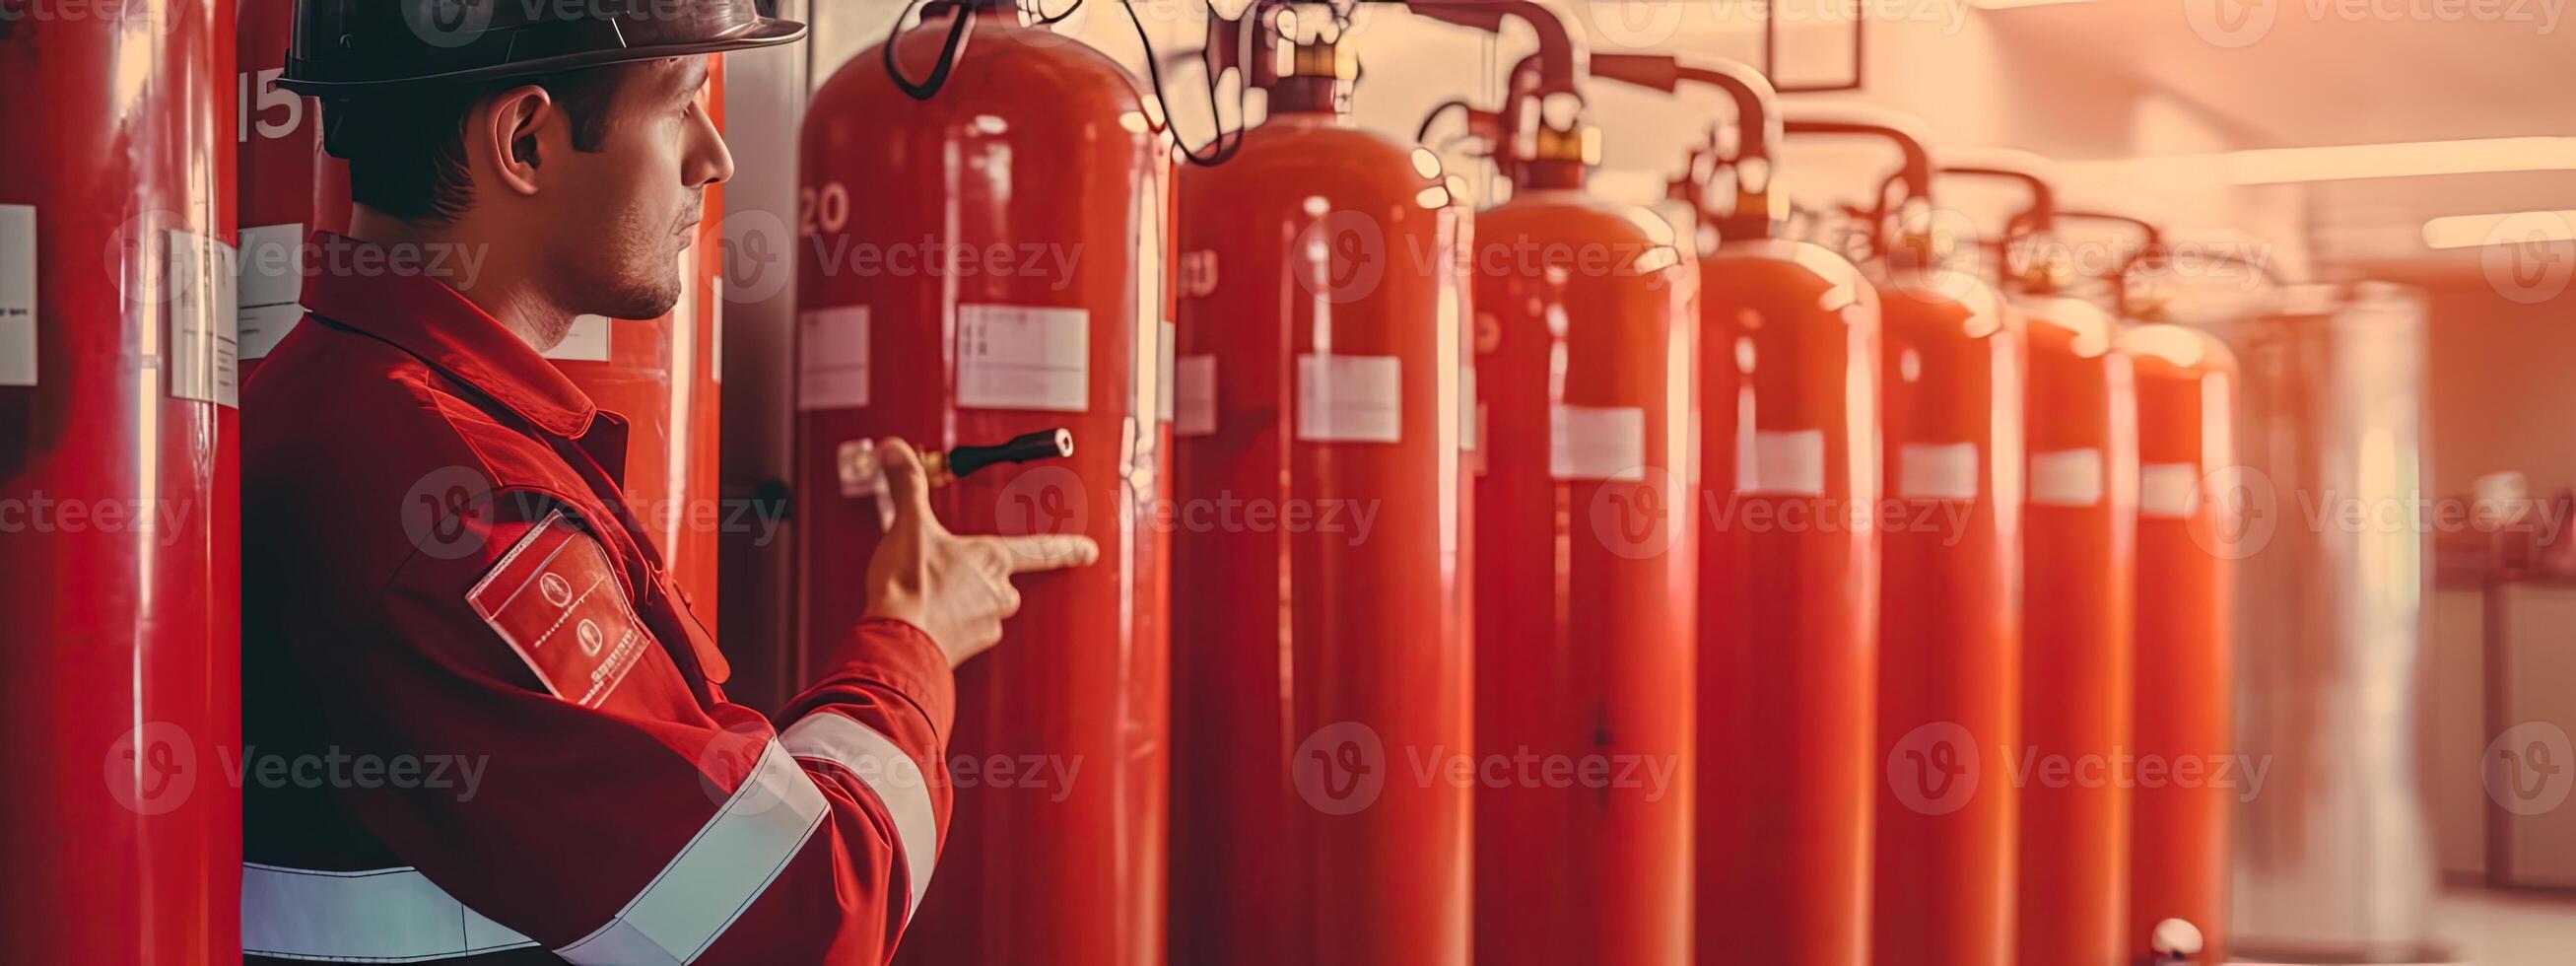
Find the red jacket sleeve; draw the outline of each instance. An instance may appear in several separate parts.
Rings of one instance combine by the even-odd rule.
[[[469,519],[474,551],[452,560],[418,553],[398,570],[372,613],[326,646],[298,647],[309,667],[314,725],[348,755],[458,760],[458,781],[345,789],[349,810],[421,879],[399,900],[382,881],[342,928],[399,937],[409,916],[463,924],[464,953],[540,946],[573,963],[884,963],[930,880],[952,805],[941,752],[953,714],[953,682],[943,653],[915,627],[881,619],[854,628],[822,678],[780,717],[783,730],[738,704],[703,705],[614,579],[591,579],[615,570],[600,543],[559,513],[534,523]],[[257,867],[246,871],[245,946],[333,915],[326,882],[267,882]],[[262,934],[251,920],[268,904],[283,925]],[[378,942],[369,955],[417,953]],[[366,943],[352,934],[323,942]]]

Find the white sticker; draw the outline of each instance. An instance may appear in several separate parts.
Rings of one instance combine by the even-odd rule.
[[[1170,321],[1160,322],[1157,378],[1158,392],[1157,397],[1158,419],[1166,424],[1176,420],[1176,400],[1174,394],[1176,390],[1176,324]]]
[[[1459,366],[1459,395],[1460,447],[1462,451],[1473,453],[1478,451],[1483,431],[1483,409],[1477,395],[1477,369],[1471,361]]]
[[[1979,449],[1973,441],[1948,444],[1905,443],[1899,449],[1897,495],[1903,499],[1946,500],[1973,500],[1980,492]]]
[[[800,314],[800,328],[796,351],[799,360],[798,409],[803,411],[863,408],[870,402],[870,308],[864,305],[808,310]]]
[[[28,205],[0,205],[0,386],[36,386],[38,373],[36,321],[37,299],[36,209]]]
[[[2104,490],[2102,453],[2097,448],[2032,453],[2029,458],[2030,467],[2029,502],[2038,505],[2073,507],[2091,507],[2101,502]]]
[[[2181,519],[2189,517],[2198,503],[2198,470],[2193,464],[2147,464],[2141,466],[2137,508],[2142,517]]]
[[[1608,480],[1639,481],[1645,479],[1645,418],[1641,407],[1584,407],[1558,404],[1550,408],[1550,439],[1551,477],[1561,480]]]
[[[562,339],[553,347],[541,353],[545,358],[560,361],[578,361],[605,362],[610,359],[610,343],[611,321],[604,316],[586,314],[575,317]],[[679,319],[675,316],[672,323],[679,324]]]
[[[299,303],[303,278],[301,260],[305,229],[300,223],[241,228],[241,261],[236,293],[237,313],[236,327],[241,360],[263,359],[305,314]]]
[[[1820,429],[1793,431],[1761,431],[1754,434],[1750,460],[1739,460],[1737,486],[1741,493],[1801,496],[1822,496],[1825,485],[1824,437]]]
[[[1296,439],[1307,442],[1399,442],[1402,428],[1401,389],[1401,359],[1391,356],[1324,355],[1302,354],[1297,357],[1297,398]]]
[[[968,304],[957,307],[957,404],[960,408],[1084,412],[1089,408],[1089,322],[1087,310],[980,304]]]
[[[169,305],[169,392],[172,397],[238,408],[238,352],[235,248],[215,238],[172,228],[167,237],[167,264],[171,298]]]
[[[1176,436],[1199,436],[1212,435],[1217,431],[1218,413],[1216,394],[1217,367],[1214,355],[1193,355],[1179,358],[1176,363],[1174,432]]]

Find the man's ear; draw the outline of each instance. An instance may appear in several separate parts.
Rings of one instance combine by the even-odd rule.
[[[467,141],[473,167],[492,172],[494,184],[522,196],[538,193],[540,168],[548,153],[540,144],[560,150],[565,146],[565,114],[543,87],[528,85],[509,89],[490,97],[470,119]]]

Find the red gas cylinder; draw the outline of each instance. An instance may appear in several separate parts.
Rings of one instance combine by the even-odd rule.
[[[1770,176],[1782,125],[1768,81],[1741,66],[1676,64],[1670,56],[1598,55],[1591,72],[1669,91],[1683,82],[1718,86],[1736,103],[1737,149],[1704,172],[1697,165],[1674,186],[1694,211],[1708,212],[1704,176],[1723,172],[1734,179],[1732,207],[1711,219],[1722,244],[1701,259],[1699,447],[1711,489],[1699,551],[1698,762],[1703,776],[1696,829],[1698,949],[1702,962],[1859,963],[1863,956],[1872,829],[1880,757],[1873,728],[1877,655],[1878,560],[1873,512],[1879,501],[1878,295],[1856,266],[1819,246],[1778,238]]]
[[[1173,620],[1173,692],[1173,959],[1184,963],[1462,965],[1469,961],[1469,788],[1456,782],[1412,780],[1408,762],[1468,753],[1471,678],[1462,612],[1467,574],[1459,539],[1467,522],[1460,471],[1465,212],[1450,205],[1439,160],[1427,150],[1355,127],[1346,113],[1356,62],[1329,29],[1292,26],[1265,3],[1239,28],[1262,32],[1246,81],[1269,89],[1269,114],[1225,164],[1180,171],[1181,286],[1172,498]]]
[[[1554,16],[1533,3],[1418,6],[1423,13],[1492,30],[1502,12],[1530,22],[1541,36],[1534,70],[1514,71],[1498,147],[1516,189],[1512,200],[1477,215],[1474,257],[1482,474],[1475,479],[1476,754],[1467,777],[1476,784],[1476,961],[1487,964],[1680,964],[1690,959],[1694,600],[1694,267],[1658,214],[1593,198],[1582,191],[1596,133],[1571,109],[1583,58]]]
[[[1101,545],[1096,565],[1019,581],[1024,603],[997,650],[960,668],[950,763],[960,790],[936,874],[898,952],[898,961],[947,964],[1154,964],[1164,960],[1168,758],[1167,539],[1152,517],[1168,470],[1160,360],[1166,358],[1168,157],[1132,80],[1112,59],[1074,40],[1024,25],[1010,3],[982,1],[930,10],[925,23],[895,39],[891,66],[880,48],[861,53],[814,95],[803,130],[798,359],[800,630],[807,652],[845,633],[862,615],[865,567],[880,533],[875,502],[840,497],[836,450],[846,441],[895,435],[934,448],[1001,441],[1030,431],[1069,427],[1076,451],[1067,461],[992,467],[935,494],[939,518],[956,533],[1085,533]]]
[[[2135,752],[2141,764],[2156,762],[2162,778],[2151,781],[2142,769],[2135,797],[2128,936],[2130,961],[2144,961],[2158,923],[2171,918],[2190,922],[2203,937],[2202,963],[2227,962],[2229,819],[2235,791],[2206,781],[2184,781],[2185,768],[2202,777],[2233,752],[2233,567],[2220,551],[2220,504],[2201,482],[2234,462],[2231,435],[2236,377],[2234,359],[2220,339],[2195,329],[2157,323],[2130,329],[2117,342],[2136,367],[2138,415],[2138,479]]]
[[[2133,736],[2133,628],[2138,437],[2134,374],[2111,316],[2088,301],[2054,295],[2071,277],[2071,260],[2052,238],[2055,211],[2044,160],[1992,151],[1992,163],[1944,168],[1945,173],[2009,180],[2029,191],[2031,201],[2002,236],[1998,262],[2029,336],[2029,375],[2024,414],[2025,460],[2022,741],[2007,766],[2021,786],[2016,926],[2018,962],[2080,966],[2118,966],[2126,961]]]
[[[1876,835],[1866,923],[1870,963],[1932,966],[2010,965],[2015,791],[2002,756],[2018,742],[2018,577],[2024,336],[1992,288],[1948,260],[1948,226],[1931,217],[1929,156],[1908,121],[1884,116],[1808,116],[1790,119],[1788,132],[1869,136],[1891,141],[1903,152],[1903,203],[1892,209],[1882,193],[1870,226],[1878,252],[1884,341],[1877,376],[1885,428],[1880,463],[1886,501],[1875,509],[1881,527],[1880,668],[1875,737]],[[1848,951],[1834,963],[1859,962]]]
[[[323,153],[319,101],[279,87],[292,34],[294,0],[239,0],[239,13],[235,105],[240,269],[237,289],[239,352],[243,378],[248,379],[276,343],[300,320],[305,243],[312,230],[346,232],[351,207],[345,162]]]
[[[2136,491],[2138,464],[2135,386],[2129,357],[2114,346],[2115,331],[2108,315],[2085,301],[2061,298],[2023,304],[2032,343],[2026,429],[2029,467],[2025,535],[2024,735],[2029,768],[2019,823],[2023,841],[2050,845],[2021,852],[2018,926],[2021,961],[2110,966],[2125,962],[2131,828],[2128,758],[2133,742]]]
[[[237,388],[233,326],[234,189],[234,10],[230,0],[187,1],[40,11],[15,1],[0,9],[0,137],[11,149],[0,153],[0,576],[0,608],[10,627],[0,649],[0,679],[14,684],[0,726],[11,737],[10,774],[27,789],[0,811],[0,848],[13,870],[0,885],[0,929],[14,963],[238,964],[241,806],[225,762],[240,758]]]

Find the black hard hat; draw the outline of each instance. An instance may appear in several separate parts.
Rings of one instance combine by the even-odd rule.
[[[762,16],[751,0],[296,0],[294,38],[281,86],[300,93],[330,97],[367,93],[400,85],[491,80],[609,64],[784,44],[804,37],[803,23]]]

